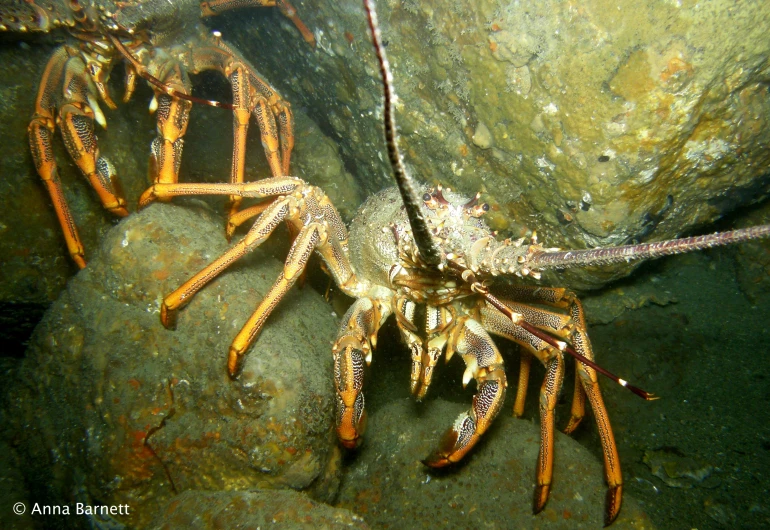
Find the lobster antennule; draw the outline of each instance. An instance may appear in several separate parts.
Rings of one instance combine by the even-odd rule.
[[[404,203],[407,215],[414,239],[423,261],[428,265],[438,267],[444,260],[432,236],[420,209],[420,198],[416,190],[415,184],[404,166],[397,142],[398,137],[396,127],[393,102],[395,95],[392,84],[392,76],[386,54],[381,39],[381,35],[375,10],[371,0],[364,0],[364,5],[381,73],[384,91],[384,111],[385,133],[389,159],[394,171],[394,176]]]
[[[719,233],[640,244],[615,247],[586,249],[566,251],[535,251],[527,258],[527,264],[530,268],[539,270],[572,268],[582,266],[603,265],[649,259],[690,252],[703,249],[722,246],[770,236],[770,224]]]

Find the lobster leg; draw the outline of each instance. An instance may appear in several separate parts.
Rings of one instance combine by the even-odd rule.
[[[51,197],[59,223],[62,229],[69,253],[79,268],[85,268],[84,249],[77,228],[64,195],[53,152],[52,141],[55,130],[55,119],[54,115],[56,104],[54,93],[61,84],[65,65],[69,57],[64,47],[60,47],[52,55],[44,71],[36,101],[35,112],[28,128],[29,140],[33,162]]]
[[[150,186],[141,196],[139,202],[139,209],[144,208],[154,201],[181,196],[208,195],[236,195],[243,197],[263,199],[293,192],[304,185],[302,180],[291,177],[275,177],[253,182],[235,184],[227,183],[160,183]]]
[[[447,306],[436,307],[428,305],[426,308],[426,326],[427,338],[425,351],[423,352],[422,367],[422,373],[420,379],[421,384],[419,390],[416,394],[417,400],[422,400],[425,396],[431,383],[433,372],[440,356],[443,351],[448,339],[454,319],[453,315],[447,308]]]
[[[527,393],[532,360],[532,354],[525,349],[520,351],[520,364],[518,381],[513,411],[513,417],[520,418],[523,416]]]
[[[100,154],[94,129],[95,120],[104,126],[106,123],[97,103],[95,90],[87,72],[86,66],[79,57],[73,56],[67,62],[65,67],[63,85],[64,100],[59,112],[59,121],[65,145],[71,157],[97,193],[104,207],[111,212],[120,216],[128,215],[125,199],[112,164]]]
[[[411,366],[410,389],[412,395],[417,395],[419,389],[422,370],[423,352],[424,354],[423,341],[417,332],[417,328],[414,322],[416,304],[406,297],[394,296],[392,304],[396,318],[396,323],[403,339],[410,351],[412,362]]]
[[[161,321],[166,328],[173,329],[176,325],[176,318],[178,310],[188,303],[196,293],[233,263],[260,245],[267,239],[278,224],[286,218],[290,208],[290,199],[285,199],[271,204],[256,222],[245,236],[223,254],[183,284],[173,292],[164,298],[161,307]]]
[[[571,419],[565,431],[569,433],[576,428],[584,416],[586,395],[594,411],[602,445],[605,467],[605,476],[608,486],[605,507],[605,524],[611,523],[618,515],[622,501],[622,474],[616,445],[606,409],[601,395],[596,371],[592,368],[578,361],[576,371],[576,387],[573,397]],[[590,360],[594,358],[586,330],[585,319],[581,303],[572,293],[564,289],[516,287],[506,291],[503,296],[515,296],[517,300],[540,303],[562,308],[567,307],[570,315],[561,315],[516,303],[506,301],[513,311],[523,314],[526,321],[539,328],[561,337],[567,337],[577,352]],[[561,353],[516,325],[498,311],[488,307],[482,310],[482,324],[493,333],[507,337],[535,353],[549,370],[550,357],[555,353]],[[550,477],[542,479],[538,476],[539,497],[542,502],[538,510],[537,496],[535,510],[540,511],[547,500],[546,482],[550,485]],[[542,413],[542,396],[541,392],[541,417]],[[544,452],[541,444],[541,454]]]
[[[337,402],[336,427],[338,438],[344,447],[355,448],[360,444],[366,423],[365,405],[363,392],[364,372],[364,363],[370,364],[372,351],[376,344],[376,335],[381,325],[390,314],[389,305],[372,298],[359,298],[348,310],[343,318],[337,338],[332,349],[334,361],[334,379]]]
[[[159,72],[150,72],[164,84],[170,91],[162,91],[156,88],[152,109],[157,105],[156,113],[157,135],[151,145],[151,178],[154,183],[172,183],[177,182],[185,134],[189,121],[189,113],[192,105],[190,101],[181,99],[174,94],[189,94],[191,90],[191,83],[186,72],[178,62],[170,59],[159,66]]]
[[[431,467],[442,467],[458,461],[475,445],[499,412],[504,400],[507,383],[503,367],[503,359],[489,335],[477,321],[467,317],[455,326],[448,342],[448,347],[460,354],[467,365],[463,380],[464,386],[472,377],[477,381],[478,391],[474,396],[471,408],[456,419],[453,425],[443,436],[437,449],[422,462]]]
[[[578,393],[577,389],[578,385],[582,388],[591,405],[599,432],[602,445],[605,464],[605,472],[608,488],[605,504],[605,525],[609,525],[617,516],[620,510],[622,501],[622,475],[619,457],[616,444],[606,408],[601,394],[596,371],[592,368],[578,361],[576,369],[576,379],[579,379],[580,385],[576,384],[575,397]],[[584,314],[581,302],[577,298],[573,298],[570,310],[573,320],[577,323],[572,341],[573,346],[577,352],[590,360],[594,358],[590,342],[587,334]],[[580,401],[573,399],[571,418],[565,432],[571,432],[579,424],[585,409],[585,397]]]
[[[94,119],[104,126],[106,123],[97,102],[97,93],[83,60],[65,47],[61,47],[54,53],[46,67],[36,101],[35,112],[29,126],[28,131],[32,155],[37,171],[46,185],[53,202],[71,257],[81,269],[85,266],[84,251],[71,213],[64,197],[52,148],[52,139],[56,123],[59,123],[66,147],[71,157],[97,193],[104,207],[116,215],[127,216],[126,202],[112,164],[100,155],[94,128]],[[53,115],[58,105],[60,108],[58,118]]]
[[[534,286],[506,285],[496,289],[496,293],[506,305],[517,305],[510,300],[527,303],[538,303],[558,308],[568,309],[575,299],[575,295],[563,288],[555,288]],[[571,417],[563,432],[570,434],[575,430],[585,414],[585,404],[586,394],[580,379],[580,373],[576,369],[572,404]],[[519,417],[523,414],[527,391],[530,359],[527,352],[522,352],[520,373],[516,399],[514,407],[514,416]]]
[[[231,377],[236,377],[240,371],[243,359],[247,350],[260,332],[269,315],[301,275],[304,270],[311,255],[316,248],[326,244],[328,235],[324,226],[320,223],[311,223],[301,229],[291,247],[283,269],[278,278],[261,301],[252,315],[235,338],[230,348],[228,359],[228,372]]]
[[[211,0],[209,1],[201,2],[201,10],[202,16],[214,16],[224,11],[236,8],[247,7],[272,7],[277,5],[283,15],[290,19],[297,29],[302,35],[305,41],[312,46],[315,46],[315,37],[298,16],[295,8],[285,0]]]
[[[537,482],[534,501],[534,512],[538,514],[544,507],[548,498],[552,481],[555,420],[555,408],[563,380],[564,364],[562,352],[530,333],[494,308],[488,306],[481,310],[482,325],[493,334],[505,337],[521,345],[541,361],[546,368],[546,376],[540,391],[540,401],[541,441],[537,469]],[[541,323],[552,315],[565,318],[561,315],[545,312],[544,318],[539,319]],[[527,308],[531,318],[531,311],[541,311],[534,308]]]

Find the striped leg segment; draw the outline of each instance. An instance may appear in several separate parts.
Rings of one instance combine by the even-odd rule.
[[[283,269],[275,282],[261,301],[242,329],[236,336],[229,350],[228,363],[228,372],[231,377],[236,377],[240,372],[245,354],[262,329],[269,315],[304,271],[310,257],[315,249],[326,244],[328,235],[324,226],[320,223],[311,223],[301,229],[291,247]]]
[[[185,135],[189,120],[189,115],[192,103],[179,97],[178,94],[189,94],[191,90],[191,83],[186,72],[178,62],[169,58],[169,60],[158,65],[152,73],[159,80],[164,84],[168,91],[162,91],[156,87],[153,101],[150,108],[156,111],[157,136],[151,144],[151,153],[150,176],[153,183],[173,183],[178,182],[178,176]]]
[[[233,153],[230,183],[242,183],[245,179],[245,165],[246,143],[250,117],[253,116],[257,122],[265,154],[273,176],[288,175],[291,153],[294,145],[293,118],[290,106],[271,85],[258,76],[255,69],[239,53],[229,46],[218,36],[207,37],[207,45],[190,51],[191,61],[190,70],[195,73],[207,70],[213,70],[219,72],[228,79],[232,89],[233,105]],[[235,195],[230,198],[229,217],[238,211],[241,198]]]
[[[586,329],[586,324],[582,305],[575,295],[566,289],[523,286],[507,286],[498,293],[513,311],[523,313],[524,321],[537,328],[569,342],[576,352],[592,362],[594,357]],[[596,369],[577,361],[574,391],[570,419],[564,431],[569,434],[575,430],[584,417],[586,396],[592,406],[603,449],[605,476],[608,486],[605,507],[605,524],[610,524],[618,515],[622,502],[622,475],[617,448],[607,412],[601,394]],[[536,354],[548,369],[549,356],[548,351],[562,353],[552,346],[513,323],[508,318],[490,307],[483,311],[485,318],[483,322],[489,331],[508,337]],[[537,303],[567,310],[568,316],[526,306],[518,302]],[[514,413],[523,410],[524,392],[519,389]],[[538,478],[542,508],[547,500],[547,493]],[[520,385],[526,386],[526,382],[522,382],[520,374]],[[516,303],[508,300],[515,299]]]
[[[308,44],[315,47],[315,38],[313,34],[302,21],[299,17],[295,8],[287,0],[212,0],[201,2],[201,12],[202,16],[214,16],[231,9],[246,7],[269,7],[278,6],[282,14],[288,18],[292,22]]]
[[[411,300],[406,297],[402,297],[394,296],[392,304],[396,318],[396,323],[404,342],[407,346],[411,354],[411,364],[410,391],[415,396],[419,391],[421,377],[423,364],[423,355],[424,351],[422,338],[418,335],[418,329],[414,322],[415,316],[415,312],[417,305]]]
[[[534,355],[546,366],[546,376],[541,388],[539,405],[541,428],[541,441],[538,459],[534,508],[536,514],[544,508],[549,495],[553,472],[553,462],[555,419],[555,408],[563,381],[564,363],[562,352],[528,331],[491,306],[482,309],[482,324],[490,333],[504,337],[521,345],[528,351],[527,356]],[[558,319],[569,318],[553,313],[546,313],[537,319],[542,325],[553,316]],[[532,311],[540,311],[531,307],[525,313],[533,319]],[[519,313],[519,322],[526,319]]]
[[[60,126],[65,145],[71,157],[97,193],[104,207],[116,215],[127,216],[126,203],[113,166],[105,157],[100,156],[94,129],[94,120],[106,127],[106,122],[97,102],[98,92],[82,59],[67,47],[60,47],[54,52],[45,69],[36,100],[35,111],[28,128],[29,141],[34,164],[50,195],[70,254],[79,268],[85,267],[84,250],[71,212],[64,196],[53,151],[52,142],[57,122]]]
[[[622,502],[622,475],[619,457],[616,444],[607,411],[601,394],[596,370],[578,361],[576,369],[576,378],[581,385],[576,384],[575,399],[573,399],[571,419],[565,431],[570,433],[579,424],[585,410],[585,398],[577,399],[577,386],[583,388],[583,396],[587,396],[592,408],[602,444],[604,458],[606,479],[608,486],[605,505],[605,525],[612,523],[619,513]],[[574,298],[570,307],[570,312],[576,324],[572,344],[576,351],[590,360],[594,359],[593,353],[586,329],[585,319],[582,304],[578,299]]]
[[[236,261],[263,243],[273,231],[289,214],[291,202],[288,198],[273,203],[256,221],[244,238],[231,247],[223,254],[183,284],[173,292],[164,298],[161,308],[161,321],[165,327],[171,329],[176,328],[177,312],[188,303],[196,293]]]
[[[472,379],[476,380],[478,390],[474,396],[471,408],[456,419],[453,425],[443,436],[437,449],[422,462],[431,467],[442,467],[458,461],[475,445],[499,412],[503,403],[507,386],[502,357],[488,334],[476,320],[467,318],[460,321],[452,330],[447,347],[459,353],[465,362],[466,368],[463,379],[464,386]]]
[[[337,400],[336,427],[338,438],[343,446],[354,449],[361,443],[366,424],[366,415],[363,391],[364,375],[364,365],[370,365],[372,352],[376,344],[376,336],[381,325],[390,314],[389,305],[371,298],[359,298],[349,309],[343,318],[336,340],[332,349],[334,362],[334,381]]]
[[[454,322],[454,316],[447,306],[436,307],[428,305],[426,307],[426,325],[427,339],[422,361],[422,373],[420,379],[420,386],[414,397],[421,401],[425,396],[430,386],[435,367],[447,343],[452,330],[452,326]]]

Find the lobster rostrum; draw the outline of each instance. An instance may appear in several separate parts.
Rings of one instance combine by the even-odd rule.
[[[103,206],[115,215],[126,216],[128,211],[115,166],[100,152],[94,122],[105,128],[107,124],[100,103],[113,110],[117,107],[108,90],[109,77],[116,63],[125,62],[126,74],[124,103],[131,99],[138,76],[147,79],[155,93],[149,108],[157,117],[157,135],[151,145],[150,175],[153,182],[177,182],[183,145],[192,102],[229,108],[234,114],[234,140],[231,182],[242,182],[244,177],[245,148],[250,116],[254,116],[259,128],[266,156],[274,176],[288,174],[294,139],[291,107],[270,84],[260,77],[255,68],[233,48],[226,44],[217,32],[210,32],[200,23],[200,18],[238,7],[278,6],[283,14],[293,21],[309,44],[314,44],[314,37],[297,16],[294,8],[285,0],[215,0],[207,2],[196,0],[135,0],[118,2],[105,0],[11,0],[0,7],[0,31],[48,32],[63,28],[69,37],[50,57],[42,76],[28,133],[34,164],[50,195],[72,259],[81,269],[86,264],[83,245],[62,189],[52,145],[55,130],[59,128],[69,155],[97,193]],[[188,75],[207,70],[217,71],[227,78],[232,88],[232,104],[222,104],[191,97],[192,85]],[[230,214],[237,212],[238,199],[233,197]]]
[[[162,300],[161,319],[165,327],[174,328],[178,311],[205,285],[241,257],[266,240],[280,223],[287,222],[295,236],[281,274],[231,344],[227,363],[229,376],[237,378],[244,356],[280,300],[302,274],[312,253],[317,251],[338,287],[355,300],[343,318],[332,349],[337,407],[336,428],[340,444],[352,449],[360,444],[365,427],[364,372],[372,357],[380,327],[391,314],[411,354],[411,393],[419,400],[427,394],[438,359],[444,354],[447,360],[457,353],[465,363],[464,386],[474,379],[477,390],[470,407],[453,422],[432,454],[423,461],[427,466],[440,467],[459,461],[472,449],[500,411],[508,386],[503,359],[490,335],[506,338],[522,346],[521,366],[513,414],[522,416],[531,360],[535,356],[545,367],[545,378],[540,391],[540,446],[533,511],[540,512],[548,500],[552,479],[556,404],[563,380],[566,354],[577,359],[576,380],[570,417],[565,432],[572,432],[584,418],[586,398],[591,405],[600,432],[607,485],[605,524],[613,523],[621,509],[623,482],[618,452],[597,379],[600,372],[646,400],[657,398],[595,364],[582,304],[570,290],[520,282],[525,276],[538,281],[543,270],[643,260],[770,236],[770,225],[709,235],[628,246],[567,251],[542,247],[534,235],[528,240],[499,240],[482,219],[487,207],[475,197],[468,198],[447,189],[418,186],[407,174],[399,153],[394,116],[392,80],[371,0],[364,1],[383,80],[386,143],[398,186],[371,196],[360,208],[348,230],[324,191],[295,177],[273,177],[250,183],[208,184],[156,183],[143,194],[139,206],[184,195],[232,195],[262,200],[229,220],[229,230],[251,218],[257,218],[244,238]]]

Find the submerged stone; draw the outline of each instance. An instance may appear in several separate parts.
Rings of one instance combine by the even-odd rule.
[[[337,325],[326,302],[311,289],[293,290],[273,314],[246,359],[242,374],[236,381],[227,377],[226,360],[229,344],[278,274],[282,264],[258,250],[200,291],[180,313],[176,331],[165,330],[159,321],[159,301],[227,248],[218,218],[175,205],[154,205],[112,228],[94,259],[71,282],[37,328],[9,395],[8,415],[30,481],[31,497],[42,502],[74,505],[71,498],[88,505],[129,505],[129,516],[113,515],[114,520],[144,528],[158,509],[177,493],[192,489],[233,490],[264,488],[290,488],[309,491],[317,499],[331,501],[338,487],[339,453],[334,436],[332,366],[329,348]]]

